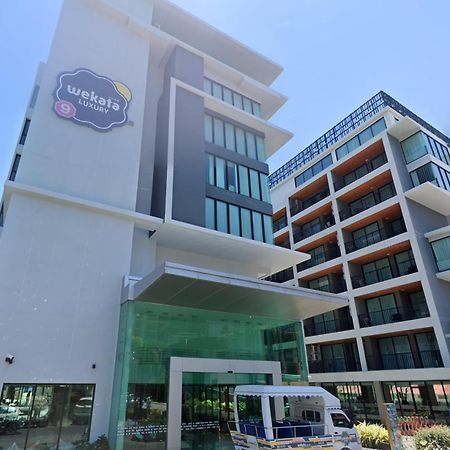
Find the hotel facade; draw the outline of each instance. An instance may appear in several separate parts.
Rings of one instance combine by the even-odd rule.
[[[346,294],[350,301],[349,305],[303,321],[310,382],[324,387],[337,396],[357,420],[380,420],[382,402],[395,402],[400,415],[421,414],[445,423],[450,405],[450,360],[449,353],[450,309],[450,139],[384,92],[380,92],[364,104],[270,176],[272,201],[274,206],[274,233],[276,245],[312,255],[309,260],[279,272],[270,278],[280,283]]]
[[[307,382],[307,365],[301,321],[349,304],[345,296],[264,281],[288,265],[298,265],[310,257],[304,253],[274,246],[266,159],[291,139],[291,133],[269,122],[287,98],[269,87],[281,72],[281,67],[165,0],[65,0],[47,63],[41,64],[4,190],[0,216],[0,319],[2,360],[0,366],[0,446],[4,449],[76,449],[82,442],[107,434],[112,449],[161,448],[176,450],[183,448],[232,448],[225,422],[234,418],[233,386],[251,383]]]

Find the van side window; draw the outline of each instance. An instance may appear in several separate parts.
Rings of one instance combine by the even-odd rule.
[[[302,419],[305,420],[312,422],[321,422],[321,417],[320,412],[312,410],[303,410],[302,413]]]
[[[331,413],[331,416],[334,427],[351,428],[354,427],[352,423],[345,414],[341,413]]]

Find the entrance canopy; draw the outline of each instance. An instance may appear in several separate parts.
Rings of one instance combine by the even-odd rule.
[[[217,311],[237,313],[292,321],[303,320],[309,317],[330,311],[348,304],[348,299],[343,296],[304,288],[293,287],[256,279],[189,266],[166,262],[151,273],[134,284],[129,284],[124,292],[123,301],[132,300],[175,306],[180,306]]]

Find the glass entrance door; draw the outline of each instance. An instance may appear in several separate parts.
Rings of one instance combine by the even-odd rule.
[[[228,421],[234,421],[234,389],[236,385],[245,384],[271,384],[271,376],[259,374],[197,373],[183,373],[182,400],[182,421],[181,448],[209,450],[234,450],[228,429]]]

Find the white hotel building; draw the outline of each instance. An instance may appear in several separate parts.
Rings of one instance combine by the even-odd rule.
[[[450,404],[450,358],[449,354],[450,310],[450,139],[383,92],[380,92],[270,176],[272,202],[274,206],[274,233],[276,245],[312,255],[310,260],[282,271],[270,278],[281,283],[346,294],[350,301],[349,305],[304,321],[310,381],[323,386],[338,395],[357,420],[379,420],[382,402],[395,402],[401,415],[421,414],[445,422]]]

